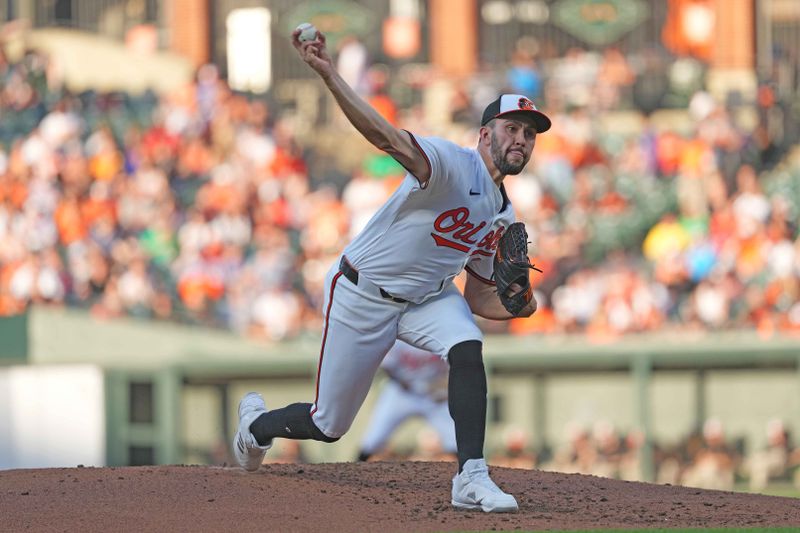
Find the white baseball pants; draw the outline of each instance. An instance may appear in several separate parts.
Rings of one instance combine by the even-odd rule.
[[[482,341],[483,337],[463,296],[457,288],[451,283],[439,294],[420,304],[394,302],[380,295],[379,289],[360,276],[357,287],[341,273],[337,262],[327,274],[323,308],[324,318],[322,343],[318,365],[316,397],[311,410],[313,422],[328,437],[339,438],[349,429],[371,386],[375,374],[383,358],[397,338],[417,347],[446,357],[452,346],[470,340]]]

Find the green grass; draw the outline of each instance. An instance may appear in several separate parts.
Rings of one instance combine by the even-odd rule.
[[[800,498],[800,492],[797,488],[793,487],[769,487],[760,493],[766,495],[789,497],[796,498]]]
[[[778,496],[796,498],[800,498],[800,490],[791,483],[772,483],[765,488],[764,490],[753,494],[760,494],[774,496]],[[746,485],[742,484],[743,485],[738,485],[733,489],[737,492],[751,493]],[[800,531],[800,527],[796,530]]]
[[[521,533],[626,533],[710,533],[781,533],[800,532],[800,526],[796,527],[780,527],[758,528],[669,528],[647,529],[613,529],[591,530],[570,530],[566,531],[536,530],[529,531]]]

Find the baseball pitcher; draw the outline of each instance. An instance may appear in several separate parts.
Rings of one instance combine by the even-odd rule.
[[[239,404],[239,425],[232,446],[238,463],[247,471],[257,471],[274,438],[307,439],[333,443],[347,431],[365,398],[379,364],[397,339],[445,358],[449,362],[448,406],[455,425],[459,469],[452,481],[452,506],[464,509],[480,509],[486,512],[515,512],[518,501],[491,481],[483,453],[487,405],[487,382],[482,356],[482,334],[472,315],[501,320],[529,316],[537,310],[530,286],[525,227],[517,222],[503,184],[504,176],[521,172],[530,159],[537,135],[550,129],[551,122],[526,96],[505,94],[488,104],[483,114],[476,149],[463,148],[440,138],[419,136],[391,125],[353,91],[334,69],[323,34],[301,40],[299,29],[291,37],[300,57],[319,75],[349,121],[369,142],[397,160],[408,171],[400,186],[344,251],[328,273],[323,307],[324,319],[315,400],[268,411],[259,393],[247,393]],[[452,281],[465,268],[468,274],[463,296]]]

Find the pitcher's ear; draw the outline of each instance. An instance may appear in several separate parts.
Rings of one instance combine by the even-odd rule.
[[[485,125],[480,127],[479,132],[479,140],[482,142],[490,137],[492,132],[492,128],[488,125]]]

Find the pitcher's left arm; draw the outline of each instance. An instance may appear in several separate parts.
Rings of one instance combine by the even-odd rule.
[[[537,302],[533,295],[531,299],[518,315],[514,316],[504,307],[497,295],[495,285],[489,284],[473,275],[468,272],[464,292],[464,296],[473,313],[484,318],[496,320],[505,320],[513,318],[526,317],[530,316],[537,310]]]

